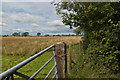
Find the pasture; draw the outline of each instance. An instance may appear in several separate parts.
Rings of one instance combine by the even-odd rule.
[[[50,37],[2,37],[2,72],[3,72],[8,69],[12,67],[26,59],[35,54],[48,47],[53,44],[57,43],[58,42],[65,42],[67,45],[72,44],[76,44],[80,42],[81,38],[81,36],[57,36],[53,37],[49,36]],[[52,55],[53,54],[51,50],[50,50],[34,60],[34,61],[31,62],[19,70],[19,72],[21,72],[29,76],[30,76],[40,68]],[[39,76],[34,77],[37,78],[44,78],[48,72],[52,67],[54,65],[53,61],[50,62],[52,63],[50,63],[38,74]],[[15,76],[16,78],[19,76]],[[51,73],[51,75],[50,78],[52,75]]]
[[[13,55],[23,56],[28,55],[26,56],[33,55],[38,52],[48,47],[49,46],[58,42],[64,42],[68,45],[71,44],[75,44],[80,42],[81,38],[81,36],[65,36],[67,37],[61,36],[58,36],[54,37],[3,37],[2,40],[2,54]]]

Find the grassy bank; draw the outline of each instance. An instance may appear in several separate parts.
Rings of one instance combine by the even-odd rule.
[[[85,61],[88,60],[88,56],[87,53],[83,52],[84,53],[80,52],[80,44],[77,45],[72,46],[72,68],[69,74],[68,75],[69,78],[120,78],[120,73],[116,74],[110,73],[106,70],[99,66],[91,64],[93,63],[91,62]]]

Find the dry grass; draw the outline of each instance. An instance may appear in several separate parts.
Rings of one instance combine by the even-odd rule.
[[[80,42],[81,38],[81,36],[57,36],[55,37],[2,37],[2,54],[13,55],[25,56],[26,55],[32,55],[44,49],[49,46],[58,42],[64,42],[68,45],[69,44],[75,44]]]

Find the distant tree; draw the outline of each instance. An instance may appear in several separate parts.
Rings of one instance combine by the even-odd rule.
[[[63,36],[69,36],[67,34]]]
[[[37,35],[38,36],[40,36],[42,34],[38,32]]]
[[[29,32],[25,32],[21,34],[23,35],[21,36],[25,36],[25,37],[29,35]]]
[[[55,36],[57,35],[52,35]]]
[[[2,35],[2,37],[8,37],[10,35]]]
[[[45,34],[45,36],[49,36],[49,34]]]
[[[70,36],[71,36],[71,34],[67,35]]]
[[[75,36],[73,33],[71,36]]]
[[[18,32],[18,36],[20,36],[20,32]]]
[[[20,36],[20,32],[18,33],[19,32],[15,32],[11,35],[14,36]]]
[[[60,36],[58,33],[56,36]]]

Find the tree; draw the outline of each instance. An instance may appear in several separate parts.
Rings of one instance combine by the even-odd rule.
[[[60,36],[60,34],[55,35],[58,36]]]
[[[50,35],[49,34],[45,34],[46,37]]]
[[[79,28],[78,28],[74,30],[74,33],[77,35],[81,34],[81,32]]]
[[[87,41],[86,46],[87,44],[86,49],[89,55],[91,60],[93,60],[94,64],[101,65],[100,63],[103,63],[104,68],[106,68],[110,70],[110,71],[114,71],[116,72],[120,70],[120,41],[119,43],[120,37],[120,27],[119,23],[120,19],[120,2],[108,3],[104,3],[100,2],[96,3],[88,2],[84,3],[80,2],[76,2],[72,1],[73,2],[63,2],[65,3],[60,2],[58,3],[54,3],[54,4],[56,8],[57,14],[60,14],[63,20],[63,23],[70,26],[70,28],[73,27],[77,27],[75,31],[75,33],[79,34],[82,30],[84,33],[84,40],[86,43]]]
[[[2,35],[2,37],[8,37],[10,35]]]
[[[40,36],[42,34],[38,32],[37,35],[38,36]]]
[[[21,34],[23,35],[21,36],[25,36],[25,37],[29,35],[29,32],[25,32]]]
[[[20,32],[18,33],[19,32],[15,32],[11,35],[14,36],[20,36]]]
[[[20,32],[18,32],[18,36],[20,36]]]

